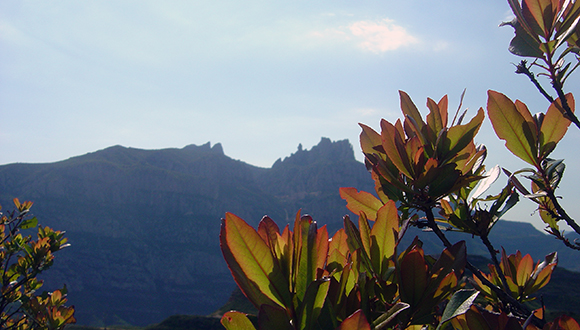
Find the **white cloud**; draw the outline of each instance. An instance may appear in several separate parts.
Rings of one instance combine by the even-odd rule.
[[[410,34],[401,26],[395,24],[394,20],[388,19],[383,19],[378,21],[364,20],[354,22],[338,28],[330,28],[320,31],[314,31],[310,33],[310,36],[331,41],[349,42],[355,44],[358,48],[375,53],[383,53],[396,50],[406,46],[418,43],[418,38]]]
[[[388,19],[384,19],[378,22],[368,21],[360,21],[353,23],[349,26],[349,29],[353,35],[359,39],[359,47],[375,53],[381,53],[397,49],[418,42],[417,38],[411,35],[402,27],[395,24],[393,20]]]

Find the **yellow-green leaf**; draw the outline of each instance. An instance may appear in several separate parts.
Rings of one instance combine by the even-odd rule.
[[[537,156],[535,152],[535,142],[532,135],[536,133],[530,131],[530,123],[528,123],[512,101],[503,94],[489,90],[487,106],[488,114],[497,136],[504,141],[507,148],[515,155],[526,162],[534,166],[538,165]],[[528,110],[528,115],[531,116]]]
[[[373,148],[382,144],[380,134],[375,131],[371,128],[363,124],[359,124],[362,129],[360,136],[360,142],[363,153],[372,154],[378,151]]]
[[[564,117],[560,98],[551,104],[544,117],[540,130],[539,145],[540,143],[540,157],[543,158],[547,157],[555,147],[558,142],[563,138],[571,122],[571,121]],[[570,93],[566,95],[567,102],[573,112],[575,109],[575,102],[572,94]]]
[[[225,259],[236,282],[240,288],[252,303],[258,308],[263,304],[286,306],[290,304],[289,290],[287,281],[282,274],[276,261],[269,247],[255,230],[240,218],[231,213],[226,213],[226,217],[222,222],[220,237],[220,246]]]
[[[392,257],[395,252],[395,248],[397,239],[396,234],[399,228],[399,218],[397,208],[394,201],[391,200],[379,209],[376,221],[371,230],[371,259],[373,262],[373,267],[381,276],[385,275],[388,268],[388,260]]]
[[[347,203],[347,208],[355,214],[359,214],[363,211],[369,220],[375,220],[377,212],[384,205],[381,201],[370,193],[363,191],[358,192],[357,188],[347,187],[343,187],[339,189],[340,195]]]
[[[228,330],[256,330],[251,321],[247,318],[246,314],[239,312],[235,311],[231,311],[224,314],[220,321],[223,326]]]

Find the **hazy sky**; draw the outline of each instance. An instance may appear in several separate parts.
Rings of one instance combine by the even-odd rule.
[[[0,164],[19,162],[52,162],[119,144],[128,147],[154,149],[222,142],[226,155],[257,166],[270,167],[275,160],[295,152],[299,143],[309,149],[324,136],[335,140],[350,139],[358,159],[362,159],[358,143],[359,121],[378,129],[380,117],[393,121],[400,116],[397,90],[407,91],[422,111],[427,97],[437,99],[448,93],[451,108],[456,109],[462,90],[467,89],[464,105],[474,111],[486,105],[486,90],[493,89],[526,102],[533,112],[545,110],[548,106],[525,77],[514,74],[514,65],[520,60],[506,50],[514,31],[509,27],[498,28],[498,23],[512,18],[507,1],[293,1],[140,1],[0,1],[0,112],[3,118],[0,133]],[[573,214],[580,214],[575,183],[579,181],[577,143],[580,136],[578,129],[571,127],[568,135],[552,157],[566,159],[567,169],[562,193]],[[526,165],[508,154],[487,121],[477,140],[490,148],[489,167],[498,163],[514,170]],[[520,210],[507,218],[526,221],[534,210],[531,202]],[[574,78],[567,87],[577,86],[580,79]]]

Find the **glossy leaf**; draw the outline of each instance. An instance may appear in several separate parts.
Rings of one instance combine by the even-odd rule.
[[[471,307],[479,293],[479,291],[473,290],[457,290],[453,295],[447,304],[443,313],[440,325],[459,315],[466,313]]]

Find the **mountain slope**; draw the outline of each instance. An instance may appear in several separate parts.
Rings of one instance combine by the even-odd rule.
[[[68,284],[70,303],[76,305],[78,324],[106,325],[124,323],[143,325],[156,323],[172,314],[209,314],[225,302],[235,285],[220,253],[218,240],[220,220],[226,212],[233,212],[255,226],[265,213],[283,225],[292,221],[299,208],[314,216],[319,222],[338,227],[346,210],[338,192],[340,186],[355,186],[372,190],[372,183],[363,165],[356,161],[348,141],[333,142],[323,138],[321,143],[308,151],[299,149],[296,153],[278,162],[270,169],[259,168],[227,157],[220,145],[188,146],[182,149],[144,150],[116,146],[56,163],[44,164],[13,164],[0,166],[0,201],[5,208],[10,206],[12,197],[35,201],[33,211],[43,225],[66,231],[72,246],[58,253],[56,263],[46,275],[47,288]]]

